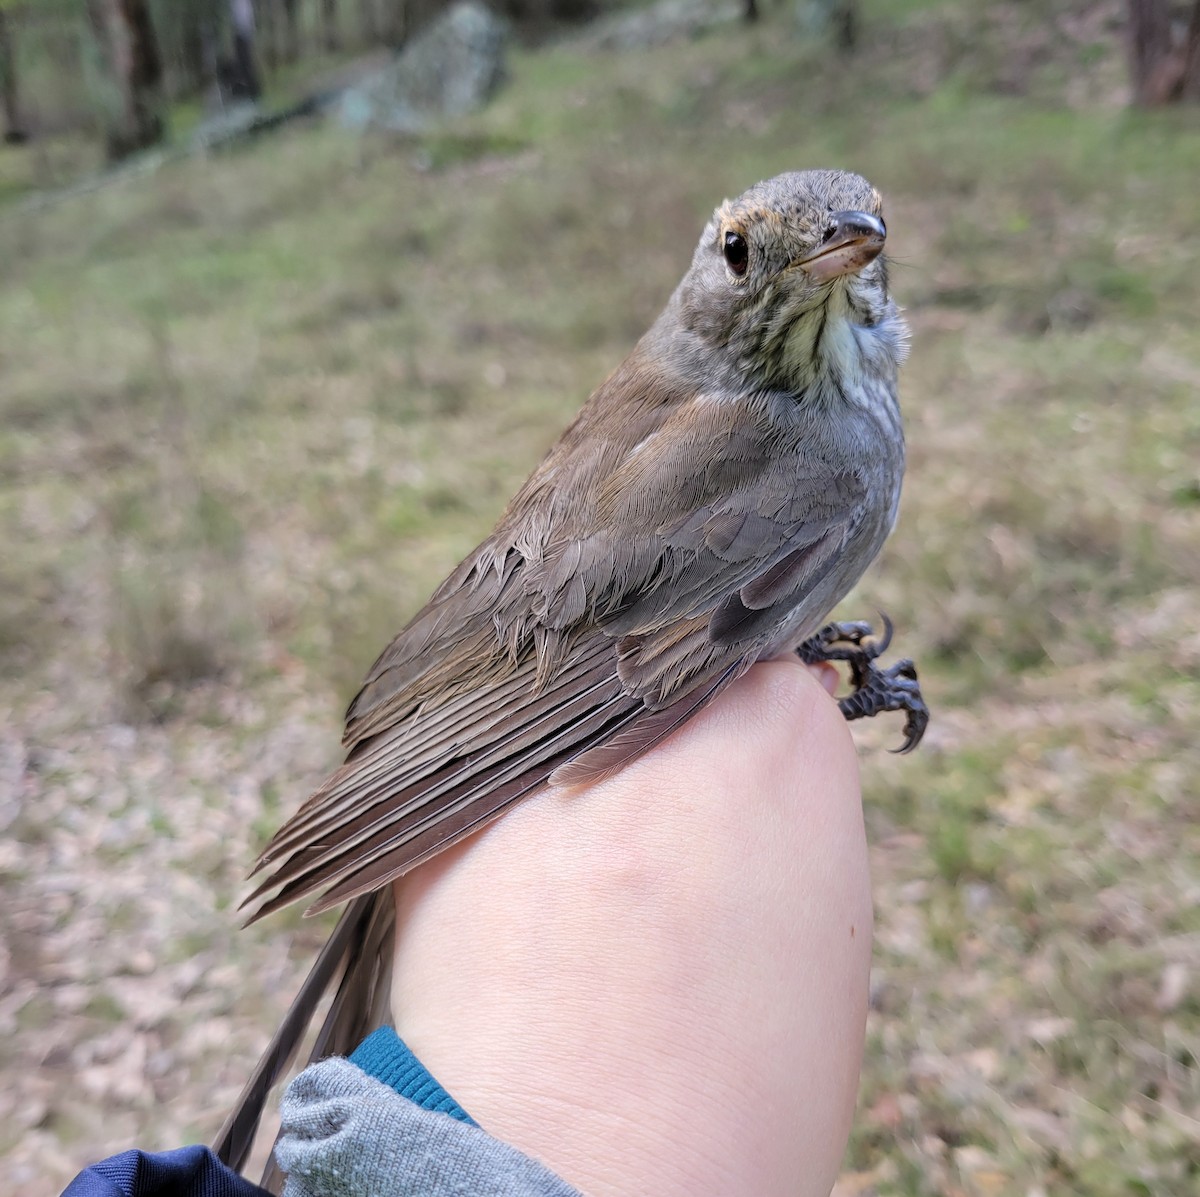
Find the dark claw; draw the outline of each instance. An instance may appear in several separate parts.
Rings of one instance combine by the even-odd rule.
[[[929,721],[929,712],[921,694],[915,664],[906,658],[883,671],[873,663],[891,644],[893,624],[882,612],[883,635],[876,640],[872,627],[864,622],[831,623],[797,648],[801,660],[808,664],[836,661],[847,662],[850,667],[852,693],[839,700],[839,706],[846,720],[871,717],[882,712],[903,710],[906,714],[903,744],[893,752],[904,754],[913,750],[921,740]]]
[[[863,660],[870,661],[883,654],[890,645],[894,628],[890,619],[881,613],[884,631],[882,637],[876,640],[872,625],[862,621],[831,623],[798,647],[797,652],[805,663],[811,664],[834,660],[852,662]]]

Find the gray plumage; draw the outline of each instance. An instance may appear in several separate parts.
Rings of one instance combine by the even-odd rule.
[[[512,501],[491,535],[465,559],[375,662],[346,716],[347,760],[271,840],[256,867],[271,870],[252,898],[263,900],[254,917],[313,894],[312,912],[355,898],[332,953],[344,962],[362,941],[346,920],[379,927],[388,883],[465,836],[543,783],[585,783],[614,771],[669,734],[757,660],[790,651],[815,632],[876,556],[895,521],[905,460],[896,385],[908,333],[888,290],[880,196],[863,178],[843,172],[786,173],[719,207],[703,232],[689,270],[663,312],[623,364],[601,385]],[[252,1082],[220,1145],[225,1158],[238,1159],[270,1083],[283,1068],[305,1018],[296,1017]],[[341,985],[355,991],[366,966],[376,978],[338,1017],[363,1022],[362,1007],[378,1006],[387,968],[356,953]]]

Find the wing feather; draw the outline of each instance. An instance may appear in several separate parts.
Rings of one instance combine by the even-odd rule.
[[[596,670],[598,658],[607,658],[609,645],[597,637],[592,650],[575,653],[548,689],[530,701],[530,666],[515,670],[490,687],[462,693],[448,700],[442,707],[418,707],[405,722],[360,744],[348,759],[273,838],[260,857],[259,866],[265,865],[303,844],[316,842],[335,831],[341,836],[353,829],[346,819],[362,816],[382,803],[397,800],[397,796],[424,781],[434,786],[436,775],[448,765],[495,746],[504,738],[504,725],[514,723],[514,714],[531,721],[549,712]]]
[[[864,480],[821,458],[802,456],[794,398],[767,395],[732,404],[658,388],[630,418],[628,404],[608,407],[602,387],[515,499],[491,536],[441,586],[427,605],[377,659],[347,714],[347,760],[267,845],[257,867],[272,870],[249,900],[263,900],[254,917],[323,889],[311,913],[384,884],[482,825],[547,778],[572,782],[604,776],[657,743],[753,662],[777,627],[821,584],[820,603],[830,601],[823,577],[862,519]],[[628,363],[613,378],[628,387]]]
[[[600,722],[635,713],[642,705],[622,688],[610,640],[594,633],[591,644],[582,646],[558,685],[531,698],[537,661],[531,657],[503,688],[507,702],[490,726],[472,726],[473,741],[451,752],[426,751],[424,769],[413,770],[409,762],[407,729],[400,726],[358,757],[352,757],[280,832],[263,853],[261,864],[275,863],[272,873],[246,900],[251,903],[272,890],[278,891],[253,914],[255,918],[327,885],[338,885],[345,877],[358,874],[384,844],[394,859],[393,876],[407,871],[417,863],[408,858],[408,844],[496,786],[542,764],[551,755],[581,751]],[[340,899],[321,900],[310,912],[314,913]],[[543,768],[537,780],[543,780],[553,766]],[[370,767],[366,777],[360,770],[364,760]]]

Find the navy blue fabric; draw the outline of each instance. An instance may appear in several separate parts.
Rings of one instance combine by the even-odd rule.
[[[193,1146],[160,1153],[131,1150],[98,1162],[79,1174],[61,1197],[271,1197],[266,1191],[223,1165],[207,1147]],[[351,1054],[350,1061],[422,1108],[440,1111],[474,1126],[474,1121],[422,1065],[391,1027],[383,1027],[374,1032]]]
[[[137,1150],[131,1150],[96,1163],[79,1174],[63,1193],[62,1197],[271,1197],[266,1191],[223,1165],[207,1147],[196,1145],[159,1153],[147,1153]]]

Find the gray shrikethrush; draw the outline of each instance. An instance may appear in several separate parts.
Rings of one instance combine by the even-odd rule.
[[[509,505],[493,532],[460,564],[376,661],[346,715],[347,760],[275,835],[256,864],[272,871],[251,899],[266,897],[254,918],[322,889],[310,913],[352,899],[220,1136],[217,1153],[237,1168],[249,1151],[268,1089],[287,1066],[323,992],[338,987],[312,1056],[346,1052],[385,1017],[393,912],[390,882],[487,823],[537,786],[594,782],[652,748],[760,659],[798,650],[805,660],[848,660],[855,690],[841,702],[848,718],[901,708],[907,712],[905,751],[917,744],[928,718],[910,661],[880,671],[873,663],[891,633],[876,642],[866,624],[821,625],[878,553],[896,518],[905,462],[896,377],[907,350],[908,329],[889,294],[881,197],[863,177],[836,171],[807,171],[773,177],[718,208],[700,236],[691,267],[650,330],[590,399]]]

